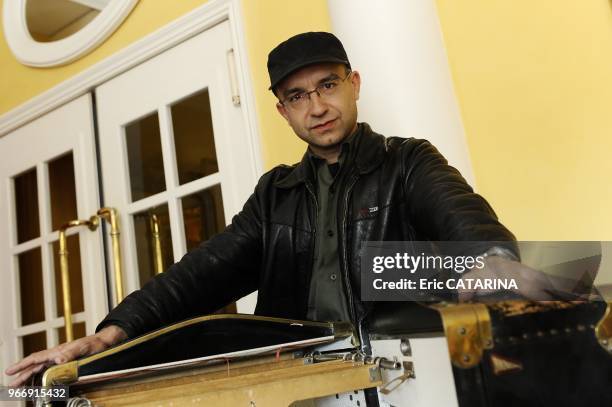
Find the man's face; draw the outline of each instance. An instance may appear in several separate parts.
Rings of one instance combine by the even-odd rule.
[[[331,95],[319,96],[316,92],[310,94],[310,100],[305,102],[305,106],[296,109],[288,103],[277,103],[277,110],[287,121],[297,135],[309,144],[312,152],[330,162],[336,162],[340,153],[342,141],[356,130],[357,114],[357,107],[356,102],[359,96],[360,82],[359,72],[353,71],[347,79],[343,81],[347,74],[343,64],[324,63],[311,65],[300,69],[292,73],[277,86],[276,93],[280,101],[285,101],[294,94],[301,92],[308,92],[330,81],[338,81],[338,86]]]

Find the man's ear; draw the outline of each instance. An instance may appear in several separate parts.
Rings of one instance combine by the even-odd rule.
[[[285,118],[285,120],[289,121],[288,117],[288,113],[286,108],[282,103],[278,102],[276,104],[277,111]]]
[[[358,71],[352,71],[351,79],[351,83],[353,87],[354,95],[355,100],[359,100],[359,96],[360,90],[361,80],[360,75]]]

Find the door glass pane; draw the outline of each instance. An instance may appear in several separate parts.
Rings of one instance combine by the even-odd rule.
[[[153,113],[130,124],[125,127],[126,143],[129,167],[129,174],[131,190],[131,198],[133,202],[163,191],[166,189],[164,174],[161,144],[159,122],[157,112]]]
[[[208,89],[205,89],[171,106],[171,112],[179,180],[180,185],[212,174],[218,172],[218,167],[213,134],[212,119]]]
[[[156,274],[158,255],[157,253],[161,252],[161,270],[165,271],[170,265],[174,263],[174,259],[168,210],[168,206],[166,204],[138,213],[134,215],[134,224],[138,264],[138,269],[141,287]],[[153,232],[156,224],[159,231],[158,240]]]
[[[68,236],[67,243],[69,273],[71,306],[73,314],[84,311],[84,306],[83,287],[81,265],[79,234]],[[55,289],[56,297],[56,316],[60,317],[64,316],[63,301],[63,296],[59,250],[59,241],[52,243],[52,248],[54,263]]]
[[[57,230],[64,224],[71,220],[77,219],[77,210],[73,156],[71,152],[48,163],[49,184],[50,192],[52,230]]]
[[[15,200],[15,206],[17,221],[17,242],[21,243],[40,236],[37,186],[37,178],[36,169],[34,168],[14,178]]]
[[[43,332],[39,332],[23,336],[22,339],[23,356],[26,356],[30,354],[47,348],[46,334],[43,330]]]
[[[21,325],[27,325],[45,320],[43,294],[42,265],[41,262],[41,250],[39,247],[18,255],[19,277],[21,304]]]
[[[209,239],[215,234],[221,232],[225,227],[225,222],[222,198],[220,184],[185,197],[182,200],[183,213],[187,246],[187,251],[197,247],[200,243]]]
[[[79,323],[73,323],[73,335],[74,339],[82,338],[82,337],[86,336],[86,327],[85,322],[81,322]],[[57,329],[58,339],[60,344],[66,342],[66,338],[65,331],[64,327]]]

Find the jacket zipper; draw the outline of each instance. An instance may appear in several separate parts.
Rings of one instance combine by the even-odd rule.
[[[316,196],[308,182],[305,183],[306,188],[310,194],[314,203],[315,209],[314,218],[315,222],[312,226],[313,228],[312,253],[310,261],[308,278],[307,285],[307,289],[310,293],[310,289],[312,277],[312,271],[314,263],[316,244],[317,233],[318,215],[318,202]],[[307,313],[308,311],[309,304],[307,304]]]
[[[354,323],[356,317],[351,285],[349,277],[348,268],[347,246],[346,244],[347,236],[346,229],[347,231],[348,208],[348,202],[351,191],[358,178],[358,175],[353,175],[353,177],[349,183],[345,193],[344,208],[344,215],[342,219],[342,237],[341,241],[342,245],[343,271],[346,289],[348,295],[349,305],[349,311],[351,319]]]

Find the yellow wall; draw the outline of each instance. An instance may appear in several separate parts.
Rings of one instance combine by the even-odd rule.
[[[243,10],[249,61],[252,68],[251,74],[255,91],[264,158],[265,169],[282,162],[294,162],[299,160],[305,148],[305,144],[295,137],[290,129],[276,112],[274,98],[267,89],[269,84],[266,67],[267,54],[273,46],[292,35],[307,30],[331,30],[326,0],[291,1],[277,0],[243,0]],[[134,9],[128,18],[106,42],[85,57],[65,66],[45,69],[31,68],[21,65],[11,53],[3,37],[0,41],[0,115],[10,110],[100,61],[206,2],[206,0],[159,1],[141,0]]]
[[[291,129],[277,112],[275,107],[276,99],[271,92],[267,90],[270,84],[266,65],[268,52],[279,43],[293,35],[306,31],[331,31],[331,24],[328,12],[326,0],[243,0],[243,10],[247,44],[257,107],[266,170],[280,163],[293,163],[299,161],[305,150],[306,144],[297,138]]]
[[[564,240],[612,240],[612,100],[612,3],[608,0],[576,1],[560,0],[436,0],[456,91],[459,102],[479,191],[489,200],[502,220],[523,240],[553,239]]]
[[[0,41],[0,114],[4,113],[35,96],[69,78],[100,61],[198,6],[206,2],[205,0],[157,1],[143,0],[138,3],[126,20],[102,45],[86,56],[65,66],[53,68],[30,68],[22,65],[13,57],[3,36]],[[1,3],[8,0],[0,0]]]
[[[612,239],[612,186],[609,180],[612,169],[608,154],[612,149],[612,116],[609,112],[612,101],[612,9],[610,0],[580,2],[549,0],[531,1],[475,0],[436,0],[479,191],[489,199],[503,221],[522,239]],[[247,44],[266,169],[282,162],[296,162],[304,152],[304,146],[275,111],[273,95],[267,91],[268,79],[265,65],[268,51],[276,44],[294,33],[306,30],[329,30],[331,26],[325,0],[294,1],[274,0],[242,0]],[[202,4],[206,0],[182,0],[178,2],[140,1],[124,24],[100,47],[85,57],[64,67],[37,69],[22,66],[11,55],[4,40],[0,40],[0,115],[130,44]]]

